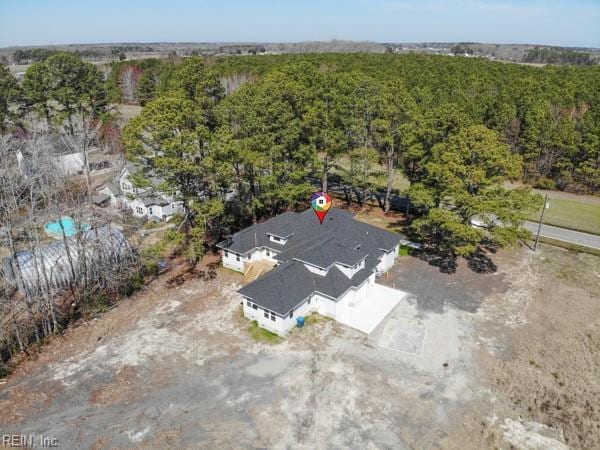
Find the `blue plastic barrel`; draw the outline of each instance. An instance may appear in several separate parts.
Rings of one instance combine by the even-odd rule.
[[[304,326],[305,322],[305,318],[301,316],[300,316],[296,318],[297,326],[298,327],[300,328]]]

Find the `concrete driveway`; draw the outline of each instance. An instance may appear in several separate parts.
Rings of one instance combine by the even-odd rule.
[[[369,292],[366,298],[355,306],[347,308],[338,314],[336,320],[348,326],[367,334],[370,334],[390,313],[398,304],[402,299],[407,297],[408,293],[375,283],[373,286],[369,287]]]

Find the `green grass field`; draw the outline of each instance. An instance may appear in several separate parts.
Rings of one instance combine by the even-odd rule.
[[[549,206],[544,213],[543,223],[547,224],[595,234],[600,234],[600,203],[595,203],[573,200],[548,198]],[[539,211],[531,215],[530,220],[535,221],[539,221],[540,213]]]
[[[550,205],[549,208],[545,210],[543,222],[546,224],[594,234],[600,234],[600,201],[595,201],[582,198],[581,200],[568,198],[554,198],[551,192],[548,201]],[[401,194],[409,188],[410,182],[405,177],[400,170],[396,170],[396,174],[393,186],[394,191]],[[371,178],[376,189],[385,189],[386,185],[386,181],[385,168],[378,163],[377,170],[380,174]],[[345,171],[349,168],[349,158],[341,158],[336,162],[337,168],[331,172],[343,176]],[[538,210],[528,218],[532,221],[539,221],[540,213]],[[562,193],[554,193],[558,197]]]

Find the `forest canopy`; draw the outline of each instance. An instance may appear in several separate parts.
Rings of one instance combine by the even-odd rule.
[[[325,191],[332,176],[346,187],[346,199],[364,205],[373,192],[383,190],[382,208],[388,213],[392,192],[408,196],[412,205],[413,235],[433,248],[454,255],[471,255],[484,240],[505,246],[524,236],[519,225],[539,204],[539,199],[526,189],[509,189],[509,182],[545,188],[597,193],[600,185],[600,66],[535,67],[470,58],[419,55],[333,54],[274,55],[211,58],[189,57],[115,62],[103,85],[99,69],[63,52],[29,67],[21,90],[6,77],[3,88],[20,108],[2,106],[4,131],[19,125],[19,114],[36,114],[51,126],[72,127],[72,118],[81,115],[104,116],[107,102],[141,104],[144,110],[124,129],[123,142],[129,158],[143,165],[148,176],[156,174],[169,183],[162,188],[181,198],[185,211],[184,230],[192,259],[198,258],[215,239],[220,239],[230,231],[301,205],[312,188],[308,178],[319,179]],[[471,230],[471,220],[476,214],[487,223],[489,233]],[[410,185],[401,193],[394,185],[399,176]]]

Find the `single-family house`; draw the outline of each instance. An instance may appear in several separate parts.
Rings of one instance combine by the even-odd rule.
[[[390,270],[398,254],[402,236],[356,220],[351,213],[333,207],[321,224],[311,209],[301,213],[288,212],[234,234],[231,238],[218,244],[222,252],[223,266],[246,274],[252,270],[255,262],[270,262],[277,266],[243,287],[238,291],[243,298],[243,312],[247,318],[258,321],[259,326],[284,336],[296,323],[297,317],[316,312],[335,319],[369,333],[386,316],[402,297],[402,293],[375,283],[375,278]],[[365,325],[363,319],[370,322]]]
[[[65,176],[74,176],[84,174],[86,157],[83,152],[77,151],[69,146],[59,134],[54,133],[45,135],[38,144],[43,145],[49,157],[49,161],[54,167],[58,171]],[[87,153],[87,163],[89,172],[93,175],[98,175],[111,171],[116,158],[105,153],[101,148],[94,146]],[[24,175],[28,176],[34,173],[39,169],[36,164],[40,163],[35,158],[23,151],[18,150],[16,154],[18,165],[21,171]]]
[[[134,186],[134,182],[131,178],[137,171],[141,170],[140,166],[130,162],[126,164],[122,170],[118,180],[118,184],[122,195],[122,205],[130,209],[135,217],[144,217],[155,220],[168,220],[174,215],[183,211],[183,203],[157,189],[157,186],[163,181],[157,178],[150,178],[151,186],[142,188]]]
[[[112,207],[118,208],[121,207],[122,199],[121,193],[118,182],[115,180],[111,181],[108,181],[96,189],[96,195],[100,198],[102,198]]]

